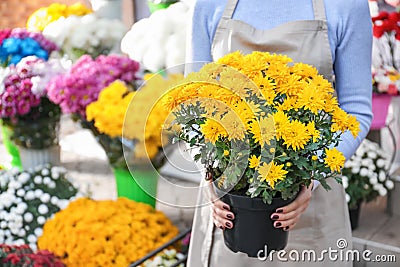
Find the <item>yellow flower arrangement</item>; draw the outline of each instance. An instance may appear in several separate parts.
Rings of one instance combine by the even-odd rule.
[[[167,242],[178,234],[178,230],[162,212],[155,210],[149,205],[132,201],[125,198],[120,198],[116,200],[98,201],[85,198],[80,198],[73,202],[65,209],[55,214],[53,218],[47,221],[43,229],[43,234],[38,241],[38,248],[48,250],[59,256],[67,266],[72,267],[76,266],[95,267],[126,267],[131,263],[143,257],[148,253]]]
[[[98,100],[87,106],[86,111],[88,121],[93,121],[96,128],[100,133],[108,136],[112,139],[124,140],[126,146],[130,141],[132,144],[132,160],[141,160],[145,158],[152,160],[155,166],[159,168],[162,163],[158,161],[158,155],[163,152],[161,148],[171,142],[162,127],[167,119],[169,113],[161,103],[153,105],[152,99],[161,92],[164,92],[167,87],[183,78],[183,74],[170,74],[166,79],[157,73],[156,75],[146,75],[144,85],[137,91],[130,91],[126,84],[120,81],[116,81],[111,84],[100,92]],[[122,145],[118,155],[122,158]]]
[[[31,14],[27,21],[26,27],[30,31],[43,31],[46,26],[52,22],[57,20],[62,17],[66,18],[72,15],[78,16],[82,16],[87,14],[94,13],[91,9],[80,3],[76,3],[72,5],[67,5],[58,3],[54,3],[46,7],[40,8]]]
[[[200,160],[224,190],[244,191],[253,197],[261,197],[269,204],[278,193],[285,199],[294,197],[302,185],[309,185],[312,180],[319,180],[326,190],[330,188],[325,179],[337,176],[344,164],[345,158],[336,148],[342,133],[349,130],[355,138],[359,131],[359,124],[355,117],[348,114],[340,108],[331,83],[322,77],[313,66],[301,63],[293,63],[291,58],[281,55],[260,52],[244,55],[238,51],[222,57],[218,62],[206,64],[199,72],[190,73],[178,86],[171,89],[162,99],[164,106],[175,115],[174,124],[182,127],[177,133],[178,138],[199,149],[199,153],[195,156],[195,160]]]

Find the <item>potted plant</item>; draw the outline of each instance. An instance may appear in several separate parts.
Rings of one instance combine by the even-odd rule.
[[[57,165],[60,161],[60,150],[58,141],[59,133],[59,127],[61,115],[60,107],[49,99],[45,88],[50,79],[59,74],[65,72],[68,67],[63,64],[62,60],[56,59],[45,60],[34,56],[30,56],[24,58],[15,65],[7,66],[8,72],[4,75],[2,85],[3,89],[0,94],[0,116],[4,129],[8,134],[9,138],[18,148],[22,168],[25,169],[31,168],[41,164],[50,163]]]
[[[76,197],[81,195],[78,188],[68,179],[65,168],[47,165],[37,166],[33,169],[29,171],[20,171],[13,169],[6,171],[0,171],[0,220],[1,224],[0,235],[0,244],[19,245],[28,244],[34,251],[37,248],[36,241],[42,234],[42,229],[47,219],[51,218],[55,213],[64,208]]]
[[[68,267],[88,266],[127,266],[174,238],[179,232],[177,227],[173,225],[166,215],[160,211],[155,210],[149,205],[124,198],[119,198],[115,200],[94,200],[86,198],[80,198],[70,203],[67,208],[55,214],[53,218],[47,221],[43,229],[43,234],[38,241],[38,248],[48,250],[59,256]]]
[[[231,250],[244,252],[253,257],[257,257],[257,252],[267,244],[269,249],[279,250],[285,247],[288,237],[287,232],[273,227],[273,222],[269,219],[268,210],[274,210],[276,205],[284,205],[294,199],[302,186],[308,186],[314,180],[319,181],[324,188],[328,190],[327,179],[337,176],[344,164],[345,158],[335,147],[338,143],[343,132],[349,130],[355,138],[359,130],[359,124],[355,117],[348,114],[339,107],[331,84],[320,75],[314,67],[300,63],[292,63],[290,58],[280,55],[258,52],[247,55],[235,52],[223,57],[215,63],[209,63],[198,72],[189,74],[181,84],[171,89],[161,100],[175,116],[174,125],[178,125],[181,129],[176,129],[177,139],[187,142],[190,147],[197,148],[194,158],[202,162],[212,179],[219,196],[231,206],[236,218],[234,228],[224,230],[224,242]]]
[[[97,100],[86,107],[87,120],[92,124],[92,129],[97,139],[104,149],[114,172],[116,179],[118,197],[123,196],[133,200],[143,202],[155,206],[156,200],[158,179],[159,175],[157,171],[164,164],[165,152],[163,148],[171,142],[162,127],[167,117],[168,113],[162,105],[152,105],[152,96],[164,91],[167,86],[183,77],[183,75],[169,75],[166,79],[159,75],[148,75],[142,87],[137,91],[132,91],[127,84],[120,81],[115,81],[101,91]],[[151,162],[145,162],[148,157]]]
[[[46,250],[33,251],[28,245],[10,245],[0,244],[0,260],[1,266],[6,267],[34,267],[38,266],[43,267],[65,267],[61,260],[52,253]]]
[[[342,182],[346,192],[346,199],[348,203],[351,225],[353,230],[357,228],[359,219],[361,204],[365,202],[369,202],[374,200],[380,196],[385,196],[394,186],[393,180],[392,182],[388,173],[389,169],[389,157],[378,144],[367,139],[365,139],[352,157],[346,162],[342,171]]]

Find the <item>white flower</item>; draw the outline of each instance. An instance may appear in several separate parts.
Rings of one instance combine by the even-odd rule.
[[[57,204],[58,207],[62,210],[66,208],[68,206],[69,202],[68,200],[62,199],[63,200],[59,200]]]
[[[28,223],[32,222],[33,221],[33,217],[32,213],[27,212],[27,213],[24,214],[24,220]]]
[[[0,224],[0,228],[5,229],[9,226],[8,225],[6,221],[1,221]]]
[[[57,204],[59,200],[57,196],[52,196],[50,200],[51,204],[56,205],[57,205]]]
[[[43,178],[43,184],[47,184],[46,185],[50,184],[52,180],[51,179],[51,178],[46,176],[46,177]]]
[[[24,213],[28,207],[28,205],[26,203],[22,202],[18,204],[16,208],[16,212],[19,214],[24,214]]]
[[[361,164],[363,166],[367,167],[372,164],[373,164],[373,161],[371,159],[367,158],[366,159],[362,159]]]
[[[45,217],[41,216],[37,217],[37,223],[41,225],[43,225],[46,221]]]
[[[26,172],[22,172],[18,177],[19,178],[17,178],[20,183],[23,184],[24,184],[29,181],[30,177],[31,176],[27,173]]]
[[[351,199],[350,195],[346,193],[345,198],[347,203],[349,203]]]
[[[364,168],[361,168],[360,171],[360,175],[366,177],[367,177],[369,173],[368,169]]]
[[[51,181],[47,186],[51,189],[52,189],[56,188],[56,183],[53,181]]]
[[[28,191],[27,193],[26,191],[25,199],[29,201],[29,200],[33,200],[35,197],[35,193],[32,191]]]
[[[49,175],[50,172],[49,171],[47,168],[43,168],[45,169],[42,169],[41,173],[44,177],[45,176]]]
[[[385,196],[387,193],[387,189],[383,187],[379,189],[379,195],[381,196]]]
[[[46,205],[42,204],[40,206],[39,204],[38,211],[40,214],[47,214],[49,211],[48,207]]]
[[[11,180],[8,185],[8,188],[17,190],[18,189],[22,187],[22,185],[19,181],[13,180]]]
[[[43,193],[44,192],[40,189],[36,189],[34,192],[36,198],[39,198]]]
[[[37,239],[38,238],[34,235],[30,234],[27,238],[28,242],[31,243],[36,243]]]
[[[373,176],[372,178],[371,176],[369,180],[372,185],[377,185],[378,184],[378,180],[376,176]]]
[[[48,193],[44,193],[40,198],[40,200],[44,203],[48,203],[50,200],[50,195]]]
[[[342,176],[342,183],[344,188],[346,189],[347,188],[349,184],[348,181],[348,177],[346,176]]]
[[[39,237],[43,234],[43,230],[41,228],[37,228],[34,230],[34,234],[38,237]]]
[[[385,171],[381,170],[379,173],[379,181],[382,182],[386,180],[386,175]]]
[[[351,170],[353,174],[356,174],[360,172],[360,168],[357,166],[356,166],[351,169]]]
[[[23,229],[20,229],[18,233],[18,236],[21,237],[25,237],[26,233],[27,232]]]
[[[377,157],[377,153],[373,151],[368,151],[367,156],[368,154],[368,157],[372,159],[376,159]]]
[[[366,190],[370,189],[369,188],[369,185],[368,184],[364,184],[364,187],[362,187]]]
[[[35,182],[33,183],[40,184],[42,183],[42,177],[38,175],[36,176],[35,176],[33,180]]]
[[[17,193],[17,196],[21,197],[25,195],[25,190],[21,188],[22,189],[18,189],[16,195]]]
[[[386,163],[385,164],[385,160],[381,159],[378,159],[376,162],[377,167],[382,168],[384,167]]]
[[[385,183],[385,186],[388,187],[386,188],[390,190],[394,188],[394,184],[393,181],[389,180],[388,179]]]

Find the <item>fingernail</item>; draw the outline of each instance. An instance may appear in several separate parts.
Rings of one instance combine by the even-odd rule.
[[[289,228],[289,226],[286,226],[284,229],[286,232]]]
[[[278,223],[275,223],[275,227],[280,227],[282,224],[280,222],[276,222]]]
[[[279,219],[279,216],[278,215],[274,215],[273,214],[272,219],[277,220],[275,219]]]
[[[222,225],[218,227],[221,228],[219,229],[224,230],[224,227]]]
[[[227,214],[227,218],[229,219],[233,219],[233,218],[232,214]]]
[[[223,209],[228,210],[230,210],[229,207],[230,206],[224,205],[223,204]]]
[[[233,226],[228,222],[225,223],[226,227],[231,228]]]
[[[275,211],[278,213],[282,213],[283,211],[283,209],[279,209]]]

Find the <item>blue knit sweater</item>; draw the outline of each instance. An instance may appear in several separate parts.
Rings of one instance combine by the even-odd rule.
[[[360,123],[361,132],[355,140],[350,133],[343,134],[338,148],[348,159],[353,154],[360,143],[368,132],[372,118],[371,105],[372,84],[371,79],[371,58],[372,24],[367,0],[325,0],[325,7],[328,26],[328,33],[332,56],[334,64],[333,68],[336,76],[336,89],[341,107],[349,113],[355,115]],[[233,15],[233,19],[241,20],[259,29],[269,29],[290,21],[299,20],[310,20],[314,19],[312,0],[243,0],[238,2],[237,6]],[[201,61],[212,62],[211,51],[212,41],[227,0],[196,0],[193,11],[187,48],[187,63]]]

